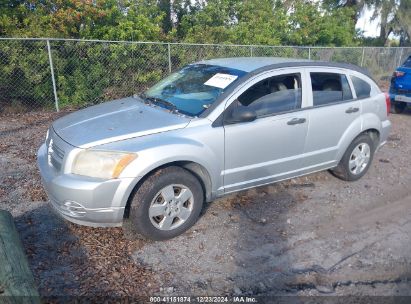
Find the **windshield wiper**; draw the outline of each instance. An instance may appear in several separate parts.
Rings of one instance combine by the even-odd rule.
[[[168,101],[157,97],[153,97],[145,95],[146,94],[141,94],[140,97],[144,99],[145,102],[154,104],[159,105],[173,112],[178,112],[178,108],[172,103]]]

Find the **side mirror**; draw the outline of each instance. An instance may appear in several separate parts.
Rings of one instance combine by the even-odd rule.
[[[230,116],[226,118],[226,122],[232,124],[232,123],[249,122],[256,120],[257,116],[256,112],[246,107],[244,107],[238,106],[240,107],[235,107],[231,112]]]

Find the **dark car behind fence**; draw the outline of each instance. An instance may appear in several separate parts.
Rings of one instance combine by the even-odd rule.
[[[278,57],[288,57],[352,63],[367,68],[377,81],[388,81],[395,68],[411,53],[411,48],[353,47],[340,48],[244,45],[231,45],[140,42],[58,39],[0,38],[0,113],[22,112],[39,109],[54,110],[78,108],[121,97],[128,96],[142,91],[171,72],[187,64],[204,59],[227,57],[271,56]]]

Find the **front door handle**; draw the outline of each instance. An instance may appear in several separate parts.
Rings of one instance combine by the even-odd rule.
[[[289,125],[293,125],[302,124],[306,122],[306,119],[304,118],[294,118],[286,123]]]
[[[348,108],[345,112],[349,114],[354,113],[359,111],[359,108],[353,107],[349,107],[351,108]]]

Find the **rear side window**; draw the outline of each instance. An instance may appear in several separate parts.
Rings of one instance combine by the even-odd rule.
[[[403,66],[406,67],[411,67],[411,56],[409,57],[408,58],[404,63]]]
[[[351,76],[352,82],[357,95],[357,98],[366,98],[370,97],[371,89],[371,85],[367,82],[357,77],[353,76]]]
[[[300,74],[286,74],[268,78],[257,83],[248,89],[238,97],[238,102],[237,106],[243,106],[255,111],[258,117],[262,117],[295,110],[301,108],[302,95],[301,94],[301,78]]]
[[[313,106],[319,106],[341,102],[348,100],[352,100],[353,96],[346,76],[342,74],[330,73],[310,73],[312,86],[313,96]]]

